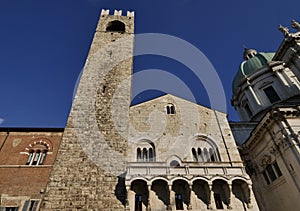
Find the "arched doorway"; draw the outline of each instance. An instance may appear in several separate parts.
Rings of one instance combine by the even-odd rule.
[[[193,183],[191,195],[191,204],[194,210],[206,210],[209,204],[209,196],[210,198],[209,186],[207,182],[203,180],[199,179],[198,179],[193,182]]]
[[[146,181],[139,179],[134,181],[131,184],[131,190],[129,194],[128,192],[128,198],[130,202],[130,210],[139,211],[145,211],[148,206],[148,202],[149,194],[147,185]]]

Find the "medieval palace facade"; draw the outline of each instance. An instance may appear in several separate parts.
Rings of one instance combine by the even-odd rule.
[[[186,210],[264,210],[268,211],[292,209],[299,206],[299,163],[300,159],[298,135],[300,130],[299,107],[300,82],[299,32],[290,33],[287,28],[280,27],[286,38],[276,53],[259,53],[251,49],[245,49],[244,60],[233,82],[233,94],[232,103],[243,122],[229,123],[225,113],[201,106],[169,94],[130,107],[134,41],[134,12],[113,11],[102,10],[93,40],[65,129],[30,129],[4,128],[0,129],[0,178],[1,210],[7,211],[62,210],[127,210],[135,211]],[[294,21],[293,26],[299,30],[299,24]]]

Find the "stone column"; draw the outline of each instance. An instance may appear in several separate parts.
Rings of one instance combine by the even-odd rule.
[[[212,210],[213,208],[212,204],[213,202],[213,196],[214,198],[213,191],[213,185],[211,184],[209,184],[209,198],[208,209]]]
[[[249,194],[249,196],[247,206],[249,209],[253,207],[252,202],[251,198],[252,200],[252,184],[248,184]]]
[[[172,205],[171,204],[173,195],[172,192],[172,185],[168,185],[169,189],[169,201],[167,206],[167,210],[172,210]]]
[[[151,211],[151,203],[150,205],[151,195],[152,195],[151,192],[151,184],[148,184],[148,202],[147,206],[146,211]]]
[[[191,200],[192,190],[192,186],[190,183],[189,187],[189,191],[188,189],[189,193],[188,194],[189,198],[188,205],[187,209],[190,210],[192,210]]]
[[[249,81],[247,81],[248,88],[252,96],[252,97],[256,103],[258,105],[255,105],[256,108],[258,108],[256,107],[261,105],[261,104],[258,98],[251,85]],[[249,102],[249,97],[248,100],[249,104],[250,103],[252,102]],[[253,102],[251,105],[253,106]],[[247,93],[246,94],[247,96]]]
[[[228,184],[229,190],[228,202],[227,209],[232,209],[231,202],[232,204],[232,184]]]
[[[130,190],[130,186],[126,186],[126,198],[125,211],[130,211],[130,208],[128,196]]]

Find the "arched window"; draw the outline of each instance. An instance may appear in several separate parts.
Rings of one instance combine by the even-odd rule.
[[[210,161],[209,158],[208,152],[206,148],[205,147],[203,151],[204,157],[204,162]]]
[[[180,165],[180,163],[178,161],[174,160],[173,159],[170,163],[170,166],[173,167],[179,167]]]
[[[193,161],[204,162],[219,162],[221,161],[218,149],[218,147],[213,140],[212,140],[205,136],[200,136],[196,137],[194,148],[192,148],[192,155]],[[197,159],[194,158],[196,155]],[[197,145],[197,149],[196,147]]]
[[[50,142],[49,144],[49,140],[43,139],[38,140],[40,141],[34,141],[31,145],[30,143],[29,147],[25,149],[29,151],[28,156],[26,163],[26,165],[33,165],[31,166],[38,165],[43,165],[45,161],[47,154],[48,151],[52,149]]]
[[[192,148],[193,161],[198,161],[197,156],[197,154],[195,148]]]
[[[217,161],[216,160],[215,154],[212,148],[209,148],[210,161],[211,160],[213,162]]]
[[[144,162],[147,161],[148,158],[147,153],[148,155],[147,150],[145,147],[143,150],[143,160]]]
[[[140,161],[141,159],[141,149],[139,147],[137,150],[137,161]]]
[[[149,148],[149,161],[152,162],[153,160],[153,149],[151,148]]]
[[[203,157],[201,148],[198,148],[198,160],[199,162],[203,162]]]
[[[175,114],[175,106],[172,104],[168,104],[166,107],[167,114]]]
[[[115,32],[125,32],[125,24],[123,22],[116,20],[114,21],[112,21],[107,24],[107,26],[106,31]]]
[[[140,140],[136,145],[136,153],[137,153],[136,157],[137,161],[148,162],[154,162],[155,160],[156,153],[155,152],[155,147],[154,143],[149,140]]]
[[[38,150],[36,151],[31,151],[29,154],[29,156],[27,160],[26,165],[43,165],[44,162],[46,157],[47,152],[45,151],[42,152]]]
[[[30,164],[32,161],[33,156],[35,155],[34,151],[31,151],[29,154],[26,164],[26,165],[30,165]]]

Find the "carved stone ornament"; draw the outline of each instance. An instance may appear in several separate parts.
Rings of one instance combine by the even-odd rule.
[[[274,155],[278,154],[278,151],[276,147],[274,146],[272,146],[269,150],[270,153]]]
[[[296,29],[296,30],[300,31],[300,23],[294,20],[291,21],[292,25],[291,23],[292,28]]]
[[[278,28],[280,32],[281,31],[283,33],[284,37],[289,37],[290,36],[289,29],[286,27],[284,27],[281,25],[280,24]]]
[[[271,163],[272,159],[273,158],[269,155],[265,155],[261,158],[260,163],[260,165],[264,168],[266,166]]]

